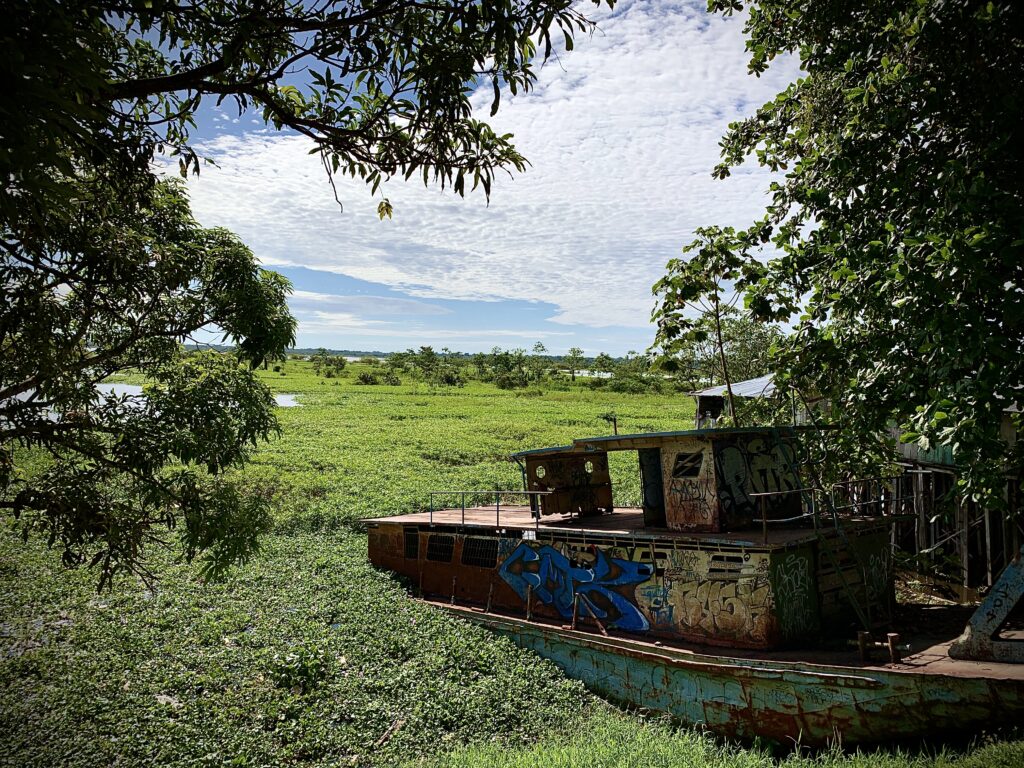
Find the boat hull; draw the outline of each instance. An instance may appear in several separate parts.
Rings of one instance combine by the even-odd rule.
[[[1024,716],[1024,685],[1017,679],[992,676],[944,675],[878,667],[845,667],[697,654],[613,637],[603,637],[452,606],[451,611],[512,639],[516,644],[550,660],[598,694],[618,702],[667,713],[685,723],[704,726],[714,732],[740,740],[764,739],[779,743],[821,746],[836,742],[848,745],[926,738],[949,740],[950,735],[1019,724]]]

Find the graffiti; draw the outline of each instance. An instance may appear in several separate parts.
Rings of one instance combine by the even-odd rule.
[[[499,575],[525,601],[527,597],[527,586],[532,587],[533,598],[553,607],[565,620],[572,617],[576,595],[580,596],[599,619],[608,621],[608,626],[630,631],[645,631],[649,629],[649,621],[631,601],[633,589],[623,589],[649,580],[654,572],[653,565],[609,557],[596,547],[581,557],[579,553],[573,553],[573,559],[552,546],[544,545],[535,549],[524,541],[500,567]]]
[[[816,624],[813,603],[815,596],[808,557],[796,554],[789,554],[778,562],[774,571],[775,600],[779,622],[784,635],[791,637],[813,628]]]
[[[685,510],[688,521],[697,521],[706,522],[712,519],[713,511],[709,501],[710,495],[708,485],[697,480],[682,478],[673,478],[669,490],[671,498],[671,506],[676,509]]]
[[[728,638],[754,644],[766,643],[770,637],[773,625],[772,613],[774,605],[768,575],[768,555],[719,555],[690,550],[672,552],[660,583],[645,584],[637,590],[638,602],[656,628],[665,627],[680,634],[692,636]]]
[[[890,570],[888,550],[883,549],[879,552],[869,555],[864,579],[867,596],[873,605],[887,603],[887,595],[890,582]]]
[[[577,595],[606,626],[634,632],[655,631],[684,637],[726,639],[749,645],[769,645],[775,642],[780,630],[788,638],[817,627],[816,598],[809,559],[802,554],[772,555],[756,552],[713,552],[642,545],[601,548],[576,542],[550,544],[522,541],[504,559],[498,573],[525,603],[529,586],[534,601],[551,607],[565,620],[571,619]],[[590,615],[581,605],[578,616]]]
[[[749,494],[795,490],[798,486],[790,455],[791,447],[783,443],[774,443],[756,436],[745,443],[739,442],[719,448],[716,452],[715,460],[718,479],[718,497],[724,511],[732,518],[760,516],[757,500]],[[769,509],[791,506],[799,507],[799,494],[766,498]]]
[[[692,581],[698,579],[697,570],[700,563],[700,557],[698,552],[694,550],[685,550],[680,552],[672,552],[670,558],[670,565],[665,571],[664,577],[667,582],[680,581]]]
[[[675,607],[671,601],[671,588],[664,583],[646,584],[638,588],[638,601],[646,608],[652,625],[659,628],[673,628],[674,624],[673,616]]]

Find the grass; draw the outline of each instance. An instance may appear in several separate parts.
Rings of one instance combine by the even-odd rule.
[[[238,474],[241,482],[275,489],[275,527],[258,556],[218,584],[202,584],[194,569],[160,550],[151,554],[160,580],[154,593],[133,579],[122,579],[110,593],[95,594],[96,574],[68,570],[38,541],[23,542],[10,530],[0,534],[0,728],[5,737],[0,766],[180,765],[185,766],[493,765],[498,766],[706,765],[735,767],[773,764],[763,751],[718,745],[705,735],[615,711],[549,664],[503,640],[415,603],[398,579],[369,567],[359,518],[421,509],[431,488],[517,488],[520,472],[507,453],[608,431],[599,415],[615,409],[623,432],[686,427],[692,418],[692,401],[680,395],[628,396],[572,388],[522,394],[475,383],[453,391],[411,383],[398,387],[354,385],[354,371],[341,379],[317,379],[306,364],[289,362],[281,373],[259,372],[277,392],[297,392],[303,407],[278,409],[284,432]],[[1024,742],[1004,742],[940,759],[956,765],[1021,765]],[[789,765],[866,765],[875,758],[901,768],[926,764],[927,757],[829,754]],[[632,464],[613,465],[619,499],[640,494]]]

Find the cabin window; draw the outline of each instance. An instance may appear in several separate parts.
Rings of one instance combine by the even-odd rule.
[[[546,474],[546,470],[543,465],[539,465],[534,469],[535,476],[539,479],[544,478]]]
[[[497,564],[498,542],[497,538],[483,538],[467,537],[464,541],[461,559],[461,564],[486,568],[492,568]]]
[[[435,534],[429,536],[428,541],[426,558],[431,561],[442,562],[451,562],[454,548],[454,540],[452,536],[446,535]]]
[[[419,534],[418,530],[411,528],[404,529],[404,556],[408,559],[417,559],[419,556]]]
[[[703,460],[703,452],[696,453],[677,453],[672,472],[672,479],[685,478],[695,478],[699,477]]]
[[[584,468],[587,474],[593,474],[594,468],[594,464],[590,459],[585,462]]]

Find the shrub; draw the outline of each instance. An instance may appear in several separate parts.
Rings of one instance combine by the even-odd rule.
[[[518,389],[527,387],[529,383],[525,375],[512,372],[504,372],[495,377],[494,382],[497,387],[504,390]]]
[[[363,371],[358,374],[354,383],[364,385],[375,385],[379,383],[378,377],[374,373],[367,371]]]

